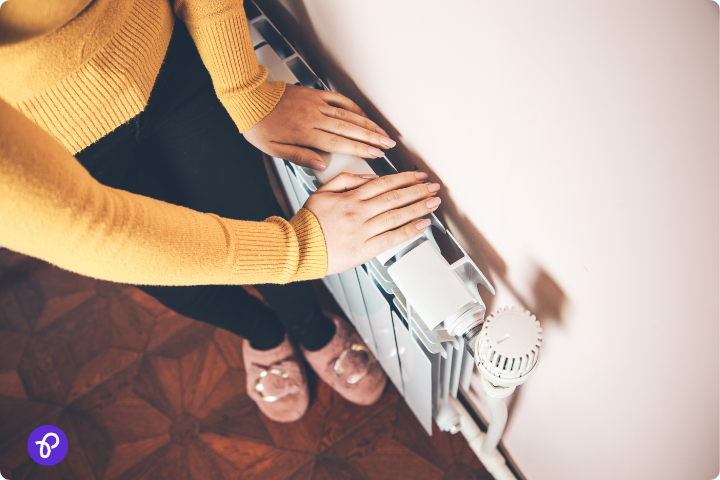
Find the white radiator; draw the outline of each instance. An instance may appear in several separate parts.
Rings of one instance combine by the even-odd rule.
[[[461,430],[490,472],[497,478],[514,478],[496,447],[503,429],[507,411],[502,399],[527,379],[537,365],[541,338],[539,324],[529,312],[516,308],[496,312],[485,322],[485,307],[478,290],[481,285],[494,295],[494,289],[453,236],[431,213],[432,226],[422,234],[356,268],[340,274],[325,277],[323,281],[427,432],[431,436],[433,418],[442,430],[455,433]],[[270,79],[321,89],[328,89],[254,3],[246,0],[245,4],[252,37],[259,63],[268,67]],[[297,212],[314,191],[339,172],[390,174],[398,172],[387,158],[365,160],[345,155],[325,154],[326,172],[317,172],[277,158],[272,160],[293,213]],[[474,426],[467,426],[471,418],[457,400],[459,389],[468,390],[473,369],[476,362],[482,372],[486,391],[495,398],[495,410],[487,438]],[[479,449],[484,441],[485,453]]]
[[[432,433],[432,419],[450,397],[457,397],[459,387],[468,388],[474,364],[472,355],[466,348],[461,332],[451,336],[446,329],[428,327],[416,311],[409,314],[408,309],[413,310],[413,304],[407,301],[388,270],[396,256],[391,254],[389,258],[381,256],[353,270],[323,278],[324,282],[337,301],[428,433]],[[269,68],[270,80],[280,80],[313,88],[326,89],[324,85],[264,15],[251,4],[247,9],[251,35],[259,62]],[[273,158],[280,182],[294,214],[321,184],[313,170],[297,166],[281,159]],[[419,240],[439,252],[434,235],[446,235],[461,257],[454,265],[460,278],[469,285],[476,305],[481,306],[484,317],[484,305],[477,290],[478,282],[494,293],[493,288],[462,249],[448,230],[432,214],[434,232],[421,235]],[[381,175],[397,172],[386,158],[368,162],[373,172]],[[333,170],[347,171],[334,160]]]

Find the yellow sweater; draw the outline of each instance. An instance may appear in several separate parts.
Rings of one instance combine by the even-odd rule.
[[[175,13],[185,22],[212,77],[216,93],[241,132],[247,130],[269,113],[283,94],[284,83],[267,81],[267,68],[257,65],[241,0],[176,0],[172,6],[165,0],[73,0],[61,3],[50,0],[9,0],[0,11],[0,245],[45,260],[72,271],[100,279],[139,284],[170,285],[280,283],[322,277],[327,269],[327,253],[320,225],[312,213],[303,208],[290,222],[274,217],[262,222],[248,222],[219,218],[98,184],[72,156],[143,111],[170,40]]]

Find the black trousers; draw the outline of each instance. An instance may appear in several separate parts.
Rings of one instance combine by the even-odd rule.
[[[164,63],[153,88],[148,104],[143,112],[75,156],[95,179],[106,185],[201,211],[239,220],[261,221],[271,216],[283,216],[268,180],[261,153],[246,141],[214,93],[211,79],[184,24],[177,21]],[[256,285],[257,289],[273,309],[270,309],[240,286],[139,287],[179,314],[224,328],[250,340],[253,348],[268,349],[281,344],[286,331],[310,350],[317,350],[329,342],[335,332],[334,324],[322,315],[314,290],[309,281],[283,285]]]

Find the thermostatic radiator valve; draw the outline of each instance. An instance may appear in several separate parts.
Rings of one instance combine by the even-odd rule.
[[[494,312],[486,318],[476,337],[474,348],[474,357],[476,365],[482,376],[483,386],[486,392],[500,398],[510,395],[517,386],[527,381],[538,365],[542,340],[542,328],[534,315],[519,307],[505,307]]]
[[[542,339],[542,330],[538,321],[530,312],[518,307],[505,307],[494,312],[486,318],[475,341],[474,356],[475,364],[480,372],[483,389],[486,393],[486,402],[491,414],[486,435],[481,450],[481,460],[486,456],[491,456],[498,446],[507,422],[507,408],[503,399],[513,393],[517,386],[527,381],[535,371],[539,362]]]

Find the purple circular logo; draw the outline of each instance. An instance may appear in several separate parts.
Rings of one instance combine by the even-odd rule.
[[[49,466],[56,465],[65,458],[68,450],[68,441],[66,436],[60,428],[52,425],[45,425],[39,427],[32,432],[28,440],[28,452],[35,462],[41,465]]]

